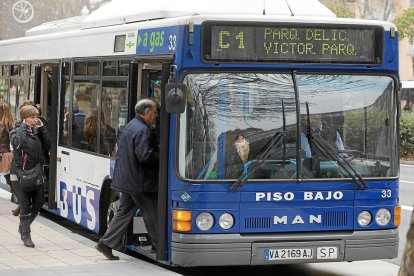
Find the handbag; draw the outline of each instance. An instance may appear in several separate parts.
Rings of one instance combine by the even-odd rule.
[[[33,168],[29,170],[25,170],[25,166],[27,158],[27,154],[24,154],[23,161],[22,169],[17,168],[17,166],[14,166],[14,170],[17,176],[19,183],[20,189],[25,192],[29,192],[33,191],[37,189],[43,185],[42,172],[42,167],[40,163],[39,163]]]

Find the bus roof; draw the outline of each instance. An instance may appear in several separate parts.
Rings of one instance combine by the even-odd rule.
[[[156,0],[148,1],[143,5],[137,5],[136,0],[112,0],[111,2],[94,12],[84,20],[83,27],[92,27],[103,26],[148,20],[159,18],[165,18],[189,15],[220,15],[225,14],[254,15],[274,15],[297,16],[312,16],[335,17],[335,14],[317,0],[264,0],[260,1],[244,0],[181,0],[177,1],[165,0]]]
[[[317,0],[264,0],[260,1],[244,0],[181,0],[177,1],[165,0],[155,0],[147,1],[143,4],[139,3],[135,0],[112,0],[112,1],[93,12],[87,16],[82,16],[44,23],[27,31],[26,36],[69,30],[95,28],[100,27],[117,25],[163,18],[169,18],[193,15],[252,15],[294,16],[331,17],[336,17],[335,14]]]

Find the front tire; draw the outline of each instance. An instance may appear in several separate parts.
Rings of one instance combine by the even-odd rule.
[[[108,215],[109,209],[112,203],[116,201],[119,198],[118,193],[110,189],[111,181],[106,181],[108,182],[105,182],[101,191],[100,203],[100,207],[99,224],[100,225],[99,230],[99,234],[102,235],[105,233],[109,224],[108,221]]]

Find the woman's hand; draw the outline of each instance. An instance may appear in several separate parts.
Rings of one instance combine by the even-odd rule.
[[[37,118],[36,128],[37,126],[39,128],[44,126],[43,122],[39,119]]]

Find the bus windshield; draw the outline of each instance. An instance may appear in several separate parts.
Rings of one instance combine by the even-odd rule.
[[[351,171],[364,178],[390,177],[397,176],[398,166],[396,127],[394,80],[387,76],[376,76],[333,74],[299,74],[230,72],[232,73],[202,73],[185,75],[184,82],[188,88],[188,101],[186,110],[180,117],[179,147],[178,166],[180,175],[185,178],[195,180],[209,180],[236,179],[250,171],[248,180],[295,180],[299,178],[318,179],[349,179]],[[348,167],[343,166],[342,160],[347,163]]]

